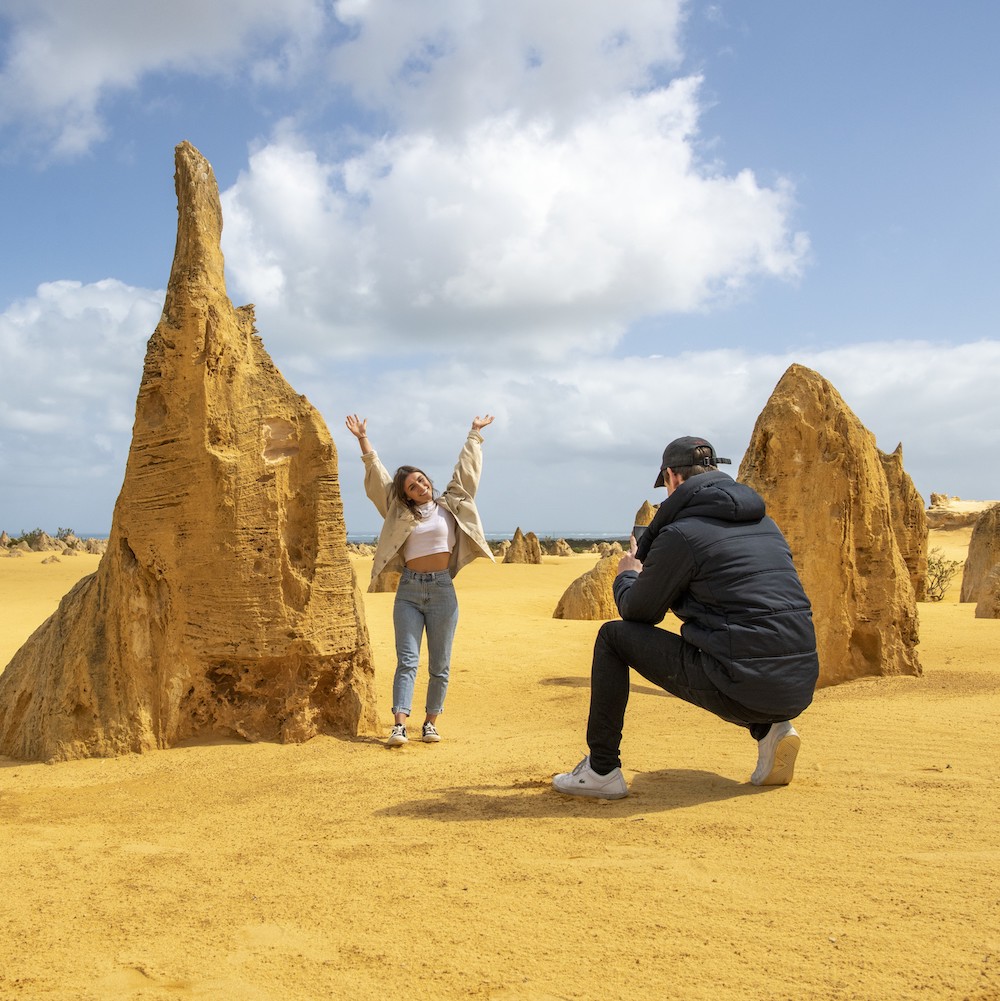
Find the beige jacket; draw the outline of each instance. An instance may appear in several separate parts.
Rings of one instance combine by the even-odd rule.
[[[485,557],[495,562],[486,540],[474,499],[482,470],[482,436],[477,430],[470,430],[448,485],[437,501],[454,515],[457,524],[456,544],[451,553],[449,572],[454,579],[460,569],[475,558]],[[377,543],[372,574],[372,581],[385,569],[401,571],[405,565],[401,550],[417,521],[407,506],[393,496],[392,477],[379,460],[376,451],[361,455],[365,466],[365,492],[385,520]]]

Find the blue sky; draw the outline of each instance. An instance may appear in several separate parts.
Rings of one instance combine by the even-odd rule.
[[[997,236],[1000,219],[1000,76],[994,68],[1000,16],[993,2],[659,2],[413,0],[234,0],[226,5],[97,0],[78,12],[58,0],[0,0],[0,174],[6,251],[0,285],[0,528],[106,532],[124,471],[144,346],[158,319],[174,246],[173,146],[187,138],[212,162],[223,196],[228,291],[236,304],[254,301],[263,342],[289,381],[324,413],[338,447],[348,531],[375,532],[379,519],[361,493],[361,467],[342,415],[362,412],[387,465],[417,463],[443,485],[472,415],[493,411],[480,504],[488,532],[622,532],[644,499],[660,500],[652,485],[662,444],[681,433],[703,433],[738,464],[769,393],[789,363],[802,362],[829,378],[887,452],[903,442],[904,464],[926,499],[932,490],[974,499],[1000,498],[1000,343]]]

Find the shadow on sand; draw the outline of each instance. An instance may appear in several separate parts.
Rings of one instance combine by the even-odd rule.
[[[436,791],[431,797],[394,804],[376,812],[379,816],[462,821],[557,818],[584,813],[610,818],[619,818],[694,807],[704,804],[773,792],[777,787],[757,787],[701,770],[665,769],[636,774],[630,786],[630,795],[623,800],[605,801],[556,793],[551,787],[551,778],[518,781],[508,785],[493,785],[450,787]]]
[[[590,678],[581,676],[565,676],[541,679],[538,683],[541,685],[577,688],[590,688]],[[659,697],[674,698],[666,691],[659,688],[630,683],[630,692],[634,694],[654,695]]]

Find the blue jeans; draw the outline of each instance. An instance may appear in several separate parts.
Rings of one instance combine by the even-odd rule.
[[[397,661],[393,685],[393,714],[400,713],[410,715],[423,632],[426,628],[428,650],[429,676],[425,711],[430,715],[442,712],[448,684],[452,644],[458,620],[458,602],[452,579],[448,570],[420,574],[404,567],[397,590],[393,612]]]

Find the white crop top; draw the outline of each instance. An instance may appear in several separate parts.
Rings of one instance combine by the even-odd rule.
[[[432,501],[416,508],[417,523],[404,544],[402,554],[405,562],[424,556],[453,551],[456,539],[456,522],[454,516],[443,506]]]

